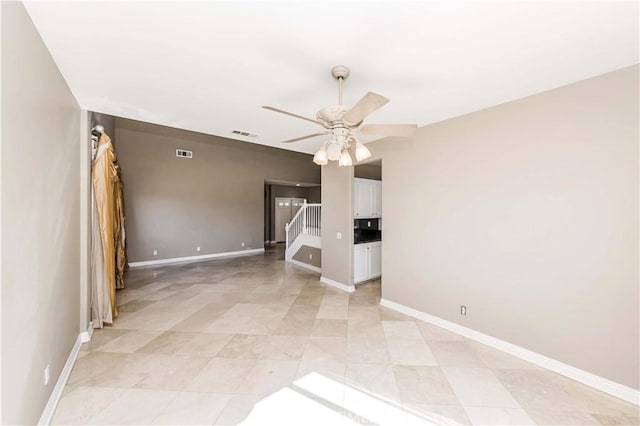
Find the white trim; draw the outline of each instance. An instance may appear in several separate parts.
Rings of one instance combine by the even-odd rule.
[[[320,277],[320,282],[336,288],[350,293],[355,291],[355,286],[353,285],[348,285],[335,281],[323,276]]]
[[[50,424],[63,392],[65,386],[69,378],[70,374],[79,354],[82,344],[90,341],[93,331],[93,325],[91,322],[87,331],[80,332],[77,338],[72,349],[60,374],[52,391],[45,407],[38,421],[37,425],[48,425]]]
[[[253,249],[229,252],[209,254],[183,257],[162,259],[156,260],[133,262],[129,262],[129,267],[133,268],[137,267],[168,264],[195,261],[199,261],[227,257],[232,257],[250,255],[264,253],[265,249],[263,247],[258,249]]]
[[[380,305],[448,330],[497,349],[515,356],[552,371],[614,396],[640,406],[640,391],[613,381],[550,358],[530,350],[443,319],[385,299],[381,299]]]
[[[293,259],[289,260],[288,261],[288,262],[300,267],[303,268],[307,269],[314,272],[321,273],[321,268],[320,268],[316,266],[307,264],[303,262]]]
[[[88,329],[85,331],[80,333],[80,338],[82,343],[86,343],[90,341],[94,330],[92,320],[89,324]]]

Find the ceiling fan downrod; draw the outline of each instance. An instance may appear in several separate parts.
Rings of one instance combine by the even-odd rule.
[[[334,78],[338,80],[338,105],[343,105],[343,80],[349,76],[350,72],[349,67],[342,65],[338,65],[331,68],[331,73]]]

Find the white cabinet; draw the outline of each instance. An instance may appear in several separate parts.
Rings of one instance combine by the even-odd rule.
[[[367,280],[368,272],[368,250],[367,244],[358,244],[354,246],[354,281],[355,283]]]
[[[379,277],[381,274],[381,242],[375,242],[371,243],[358,244],[354,246],[354,283],[358,283]]]
[[[366,179],[354,178],[354,218],[377,218],[381,217],[381,181],[378,181]]]

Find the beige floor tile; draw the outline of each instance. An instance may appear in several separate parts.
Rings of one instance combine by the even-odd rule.
[[[106,327],[101,329],[94,329],[91,340],[89,342],[82,344],[82,351],[92,351],[106,344],[111,341],[129,333],[129,330],[122,330],[114,329],[110,327]]]
[[[420,340],[410,339],[395,339],[387,338],[387,343],[392,363],[399,365],[411,365],[434,366],[438,365],[438,363],[425,341],[421,339]]]
[[[337,361],[344,362],[347,357],[346,353],[347,349],[347,339],[340,337],[310,337],[307,341],[307,345],[303,356],[308,359],[332,359]]]
[[[316,318],[323,319],[348,319],[349,306],[346,304],[342,305],[334,304],[325,304],[323,303],[320,307],[317,314]]]
[[[473,425],[528,425],[536,425],[524,410],[516,408],[490,407],[464,407],[467,414]]]
[[[463,406],[478,406],[491,407],[514,408],[521,408],[518,403],[511,394],[500,382],[496,377],[491,370],[484,368],[462,368],[444,367],[443,370],[452,388]]]
[[[391,358],[384,338],[376,337],[349,337],[347,340],[347,358],[349,362],[358,363],[369,363],[386,364],[391,362]]]
[[[184,389],[186,391],[234,394],[245,377],[251,370],[256,362],[255,360],[214,358],[204,368]]]
[[[409,321],[382,321],[382,325],[387,339],[400,339],[417,340],[421,341],[423,338],[415,322]]]
[[[136,351],[143,346],[160,335],[162,332],[146,331],[140,331],[134,330],[126,333],[121,336],[111,340],[105,344],[95,349],[96,351],[107,352],[114,352],[131,353]]]
[[[594,417],[587,413],[579,412],[574,412],[556,411],[541,409],[525,409],[530,418],[538,425],[597,425],[601,424]]]
[[[445,367],[486,367],[473,349],[464,341],[431,341],[428,344],[439,365]]]
[[[347,363],[345,382],[347,386],[346,398],[350,396],[348,389],[352,388],[386,401],[392,401],[399,404],[401,401],[396,383],[393,367],[389,364],[367,364]]]
[[[349,339],[357,337],[365,337],[382,339],[386,338],[382,325],[379,321],[368,319],[349,319],[347,325],[347,335]]]
[[[520,369],[524,370],[528,369],[533,370],[541,370],[542,368],[534,364],[483,344],[471,341],[467,341],[468,346],[472,349],[485,366],[495,369]]]
[[[347,334],[347,320],[337,319],[324,319],[316,319],[310,336],[319,337],[341,337],[346,338]]]
[[[265,360],[299,360],[305,351],[308,339],[306,337],[294,336],[281,336],[275,335],[273,336],[268,336],[264,343],[261,346],[259,350],[259,358]]]
[[[294,382],[300,361],[264,360],[258,360],[250,371],[244,378],[237,389],[235,393],[244,394],[253,394],[266,396],[281,389],[289,386]]]
[[[375,305],[365,305],[367,306],[351,305],[350,303],[348,311],[348,319],[353,320],[353,319],[370,320],[378,322],[380,321],[380,313],[378,307]]]
[[[427,424],[436,425],[472,425],[463,407],[455,405],[441,405],[419,404],[413,404],[409,403],[403,405],[404,409],[416,416],[425,420]]]
[[[230,399],[225,406],[221,413],[216,420],[214,424],[222,426],[237,425],[243,423],[252,412],[256,403],[260,402],[263,396],[250,394],[235,394]]]
[[[213,424],[219,416],[227,403],[233,395],[190,392],[180,392],[167,406],[160,409],[161,413],[153,420],[152,424],[157,425],[194,425]]]
[[[145,360],[145,373],[143,379],[138,382],[133,386],[136,388],[170,390],[184,390],[212,359],[208,358],[193,357],[186,355],[165,355],[149,354]]]
[[[453,340],[455,341],[464,340],[466,339],[462,336],[447,330],[430,324],[422,321],[416,321],[416,323],[423,336],[425,340],[429,341],[434,340]]]
[[[120,394],[122,390],[117,388],[89,387],[80,386],[62,397],[54,414],[51,425],[68,425],[87,424],[90,419],[108,407],[113,401],[114,397]]]
[[[285,318],[280,323],[276,329],[275,328],[274,334],[278,335],[301,336],[310,336],[314,326],[315,320],[314,318],[306,318],[302,319],[292,318]]]
[[[296,378],[302,378],[311,374],[317,374],[342,383],[344,382],[346,368],[346,364],[344,360],[338,360],[330,358],[319,359],[311,357],[307,358],[303,357],[301,360],[296,374]]]
[[[355,293],[346,293],[319,283],[319,276],[284,263],[282,250],[268,250],[264,255],[132,270],[127,272],[127,288],[117,292],[121,314],[113,326],[94,331],[93,340],[83,346],[69,379],[53,421],[57,423],[146,424],[236,424],[244,419],[263,424],[271,418],[281,422],[294,419],[291,406],[303,412],[304,424],[318,424],[330,417],[330,424],[376,423],[397,425],[424,424],[514,423],[613,424],[638,424],[638,407],[461,336],[380,306],[381,280],[375,280],[358,286]]]
[[[269,337],[264,335],[252,335],[238,334],[233,336],[225,346],[218,352],[217,357],[223,358],[244,359],[260,359],[262,346],[268,341]]]
[[[178,394],[178,392],[165,391],[141,389],[131,389],[119,393],[115,393],[112,397],[113,402],[104,410],[90,419],[89,424],[106,425],[133,425],[150,424],[158,415],[159,410],[163,407],[167,406]]]
[[[426,404],[449,405],[458,405],[459,403],[457,398],[440,367],[418,366],[402,366],[394,365],[393,368],[397,386],[402,402],[406,404]]]

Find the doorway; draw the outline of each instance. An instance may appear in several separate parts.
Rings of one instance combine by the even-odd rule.
[[[302,206],[307,201],[303,198],[286,198],[276,197],[274,209],[275,213],[275,242],[285,242],[286,238],[286,226],[297,213]]]

